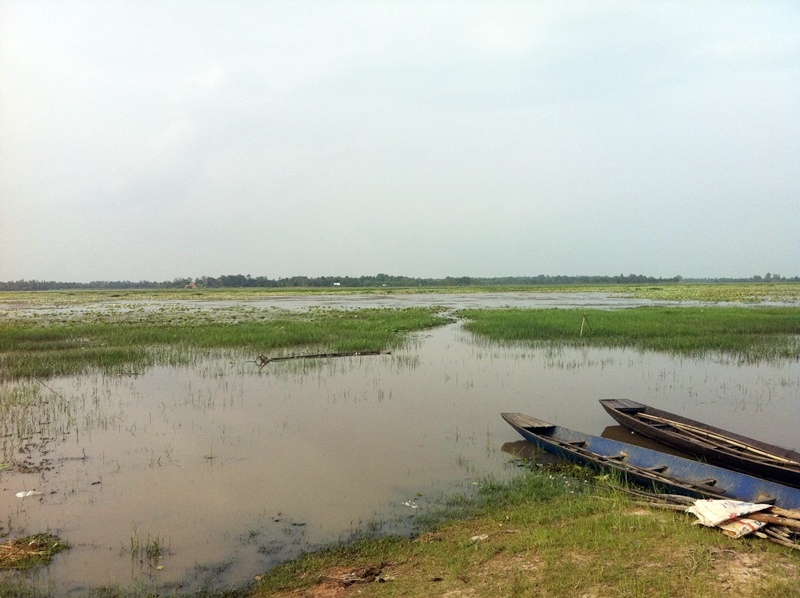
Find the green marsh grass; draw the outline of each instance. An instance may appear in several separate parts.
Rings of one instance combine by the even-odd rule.
[[[491,310],[464,310],[458,314],[467,319],[465,329],[493,341],[536,345],[543,344],[559,344],[607,347],[632,347],[637,349],[691,355],[723,354],[747,362],[775,359],[800,359],[800,307],[721,307],[705,308],[683,307],[641,307],[621,310],[586,310],[564,309],[531,310],[519,309]]]
[[[112,374],[156,364],[187,364],[194,354],[211,354],[214,350],[231,349],[251,352],[252,358],[264,354],[272,356],[303,350],[338,352],[375,351],[396,348],[404,342],[406,333],[443,324],[448,320],[430,308],[341,310],[317,310],[300,313],[288,313],[269,310],[227,308],[214,310],[192,310],[170,306],[155,310],[91,310],[56,316],[6,318],[0,326],[0,379],[43,378],[84,373],[93,369]]]

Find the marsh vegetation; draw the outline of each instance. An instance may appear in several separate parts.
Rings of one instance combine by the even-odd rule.
[[[599,434],[607,424],[595,399],[623,396],[647,399],[732,429],[744,422],[754,435],[768,435],[780,445],[796,440],[800,369],[797,350],[800,310],[797,306],[654,306],[632,309],[463,309],[439,296],[413,297],[409,308],[315,308],[313,295],[300,310],[266,307],[245,293],[204,291],[200,301],[159,300],[153,295],[119,296],[45,293],[4,303],[0,313],[0,425],[3,437],[2,506],[11,515],[5,529],[11,538],[52,529],[75,547],[49,565],[45,586],[122,588],[114,595],[212,591],[243,585],[255,575],[304,551],[352,537],[375,537],[377,544],[359,557],[352,544],[325,554],[366,563],[387,546],[422,551],[419,543],[384,539],[393,534],[408,535],[438,517],[439,508],[464,517],[491,517],[481,523],[448,523],[482,528],[468,537],[488,534],[492,547],[516,556],[500,568],[511,572],[525,553],[515,534],[491,535],[492,511],[472,511],[471,501],[493,496],[511,520],[517,505],[501,497],[505,491],[542,502],[550,524],[565,531],[567,544],[582,530],[559,519],[560,486],[540,478],[516,481],[520,473],[501,448],[515,434],[499,419],[499,411],[534,412],[561,424]],[[660,513],[652,525],[616,524],[621,498],[589,499],[582,482],[565,493],[579,523],[599,518],[642,534],[676,534]],[[490,545],[455,536],[443,543],[438,567],[448,569],[445,552],[463,550],[454,577],[476,575],[468,557]],[[254,361],[258,355],[388,350],[392,355],[274,362],[262,369]],[[295,575],[300,567],[323,571],[305,560],[275,571]],[[25,500],[13,497],[19,489],[43,492]],[[786,294],[759,297],[759,302],[787,302]],[[543,547],[544,536],[520,542]],[[507,483],[533,486],[521,494]],[[492,306],[505,299],[492,293]]]
[[[349,352],[391,349],[402,343],[407,333],[443,324],[449,320],[426,307],[397,310],[371,310],[345,311],[318,310],[302,313],[292,313],[243,307],[204,309],[183,305],[130,305],[43,314],[37,312],[21,317],[7,314],[0,328],[0,379],[41,378],[84,373],[92,369],[108,374],[130,373],[152,365],[186,365],[199,355],[223,351],[250,352],[253,356],[272,353],[281,354],[288,350],[318,350]]]
[[[494,341],[543,345],[556,343],[577,346],[628,347],[641,350],[700,356],[712,353],[748,362],[800,358],[800,307],[722,307],[708,308],[682,307],[676,308],[642,307],[623,310],[567,310],[559,309],[537,310],[468,310],[460,312],[467,320],[466,329]]]

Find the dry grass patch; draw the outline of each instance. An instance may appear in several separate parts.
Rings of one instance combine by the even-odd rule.
[[[57,537],[49,534],[38,534],[22,538],[9,540],[0,544],[0,569],[29,569],[34,567],[48,564],[53,555],[69,547]]]

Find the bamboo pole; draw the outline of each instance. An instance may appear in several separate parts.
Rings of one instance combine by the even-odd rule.
[[[765,527],[766,528],[762,528],[763,533],[766,534],[769,540],[792,549],[800,550],[800,544],[799,544],[786,540],[769,528]]]
[[[772,514],[796,520],[800,520],[800,509],[793,509],[789,510],[778,507],[773,507],[769,510]]]
[[[676,428],[690,432],[702,438],[713,439],[727,443],[742,449],[778,462],[796,466],[800,466],[800,463],[751,446],[745,443],[740,442],[723,435],[717,434],[691,425],[660,417],[644,413],[638,413],[638,417],[667,424]]]
[[[800,530],[800,521],[798,521],[761,512],[749,513],[745,517],[754,520],[782,526],[789,528]]]

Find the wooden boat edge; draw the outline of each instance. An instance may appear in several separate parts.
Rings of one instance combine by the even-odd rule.
[[[753,439],[652,407],[635,401],[611,399],[601,399],[600,403],[609,415],[622,425],[642,435],[693,454],[719,466],[734,469],[753,476],[800,488],[800,466],[790,462],[781,464],[780,459],[800,463],[800,453]],[[700,440],[693,440],[679,433],[655,427],[637,418],[634,414],[650,414],[681,425],[685,423],[736,443],[747,445],[758,451],[763,451],[779,458],[766,460],[742,451],[728,450],[721,446]],[[624,411],[615,407],[621,403],[628,405]]]

